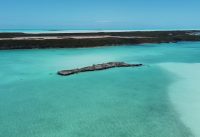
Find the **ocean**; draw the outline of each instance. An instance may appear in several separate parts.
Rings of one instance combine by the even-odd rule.
[[[0,137],[200,137],[200,87],[199,83],[200,79],[200,42],[180,42],[178,43],[148,44],[132,45],[126,45],[106,47],[67,49],[42,49],[20,50],[0,50]],[[145,66],[137,68],[116,68],[107,70],[92,72],[88,72],[65,77],[57,75],[57,71],[65,69],[70,69],[82,67],[94,64],[105,63],[111,61],[123,61],[129,63],[141,63]]]
[[[153,28],[152,29],[150,28],[133,28],[123,29],[125,28],[121,29],[101,29],[95,28],[97,29],[0,29],[0,33],[24,33],[33,34],[50,33],[88,33],[105,32],[123,32],[140,31],[168,31],[185,30],[200,30],[200,29],[191,28],[189,29],[185,29],[169,28],[155,28],[157,29]]]

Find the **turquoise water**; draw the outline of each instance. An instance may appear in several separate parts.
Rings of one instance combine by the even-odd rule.
[[[192,43],[148,44],[137,46],[125,46],[127,45],[113,47],[72,49],[12,50],[0,51],[0,137],[97,137],[194,137],[193,127],[188,124],[180,116],[185,111],[179,111],[179,106],[174,104],[170,94],[170,88],[178,79],[173,73],[160,66],[160,64],[176,63],[183,63],[189,65],[196,63],[200,63],[200,43],[196,42]],[[128,63],[144,63],[146,66],[139,68],[120,68],[103,71],[84,73],[67,77],[63,77],[56,75],[57,70],[76,68],[98,63],[108,62],[110,61],[124,61]]]
[[[181,29],[173,28],[131,28],[123,29],[125,28],[121,29],[117,28],[118,29],[97,29],[99,28],[93,29],[89,28],[83,29],[72,29],[74,28],[68,29],[57,29],[53,28],[55,29],[48,28],[50,29],[0,29],[0,33],[11,33],[15,32],[30,33],[75,33],[79,32],[77,33],[90,32],[119,32],[136,31],[164,31],[181,30],[200,30],[200,29],[191,28],[189,29],[183,29],[179,28]]]

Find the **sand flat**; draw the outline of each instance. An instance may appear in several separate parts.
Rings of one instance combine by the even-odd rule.
[[[200,125],[199,127],[200,119],[200,83],[199,85],[200,79],[200,63],[195,63],[191,64],[187,63],[167,63],[165,64],[161,64],[160,66],[168,71],[174,73],[177,78],[173,84],[169,87],[169,95],[172,102],[179,114],[181,118],[181,120],[185,123],[187,127],[189,127],[195,136],[196,137],[200,137]]]
[[[28,36],[24,37],[24,36],[9,38],[0,38],[0,40],[44,40],[55,39],[59,39],[57,40],[62,39],[95,39],[110,38],[120,38],[118,39],[122,38],[127,39],[142,38],[153,38],[151,37],[132,36],[119,36],[103,35],[95,36],[91,35],[87,35],[89,36]]]

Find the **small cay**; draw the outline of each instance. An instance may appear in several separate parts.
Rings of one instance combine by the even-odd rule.
[[[99,64],[91,66],[80,68],[70,70],[66,70],[58,71],[57,75],[58,73],[58,75],[67,76],[83,72],[94,71],[103,70],[112,68],[121,67],[139,67],[144,65],[142,64],[129,64],[122,62],[109,62],[107,63]]]

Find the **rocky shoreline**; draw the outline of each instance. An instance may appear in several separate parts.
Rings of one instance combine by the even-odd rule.
[[[57,74],[63,76],[67,76],[80,73],[84,72],[93,71],[105,70],[107,69],[119,67],[139,67],[144,65],[142,64],[129,64],[122,62],[109,62],[107,63],[99,64],[91,66],[80,68],[70,70],[66,70],[58,71]]]

